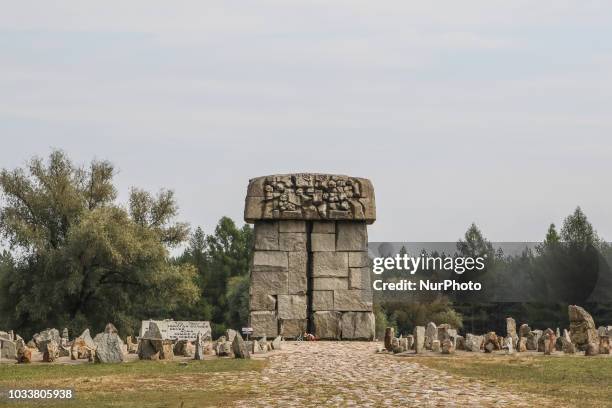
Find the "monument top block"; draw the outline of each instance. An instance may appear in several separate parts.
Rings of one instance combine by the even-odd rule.
[[[259,177],[250,180],[246,197],[244,217],[246,222],[252,223],[261,220],[337,220],[364,221],[370,224],[376,220],[376,214],[374,190],[371,181],[367,179],[342,175],[321,174],[313,173],[296,173],[292,174],[273,175]]]

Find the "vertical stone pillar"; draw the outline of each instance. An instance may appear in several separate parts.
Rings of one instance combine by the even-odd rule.
[[[251,269],[250,308],[250,321],[255,337],[281,335],[291,339],[309,330],[321,339],[372,339],[374,335],[374,317],[372,311],[372,294],[370,286],[370,264],[367,252],[367,224],[375,221],[375,204],[373,188],[369,180],[344,176],[316,174],[292,174],[261,177],[250,180],[245,205],[245,220],[254,224],[254,248]]]

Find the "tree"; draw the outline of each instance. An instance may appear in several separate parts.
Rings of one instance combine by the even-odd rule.
[[[76,333],[90,325],[93,330],[102,328],[106,322],[112,321],[123,333],[132,333],[141,319],[169,317],[166,313],[176,309],[181,302],[194,303],[199,295],[194,281],[196,269],[189,265],[177,265],[169,262],[167,249],[184,241],[188,233],[186,224],[173,222],[178,210],[171,191],[162,190],[156,197],[136,188],[131,191],[128,211],[116,202],[116,190],[112,182],[114,168],[109,162],[94,161],[86,168],[75,166],[62,151],[53,151],[46,163],[40,158],[33,158],[24,169],[4,170],[0,173],[0,185],[5,203],[0,210],[0,233],[11,249],[11,256],[3,256],[0,279],[0,309],[7,325],[27,335],[49,326],[68,327]]]

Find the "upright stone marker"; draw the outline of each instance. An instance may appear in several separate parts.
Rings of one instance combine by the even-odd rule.
[[[250,180],[245,203],[244,221],[254,224],[253,258],[251,268],[250,305],[250,323],[255,337],[280,335],[287,338],[299,337],[306,329],[321,338],[334,339],[356,339],[371,340],[374,336],[374,316],[372,312],[372,294],[370,286],[370,267],[367,252],[367,225],[375,222],[375,201],[372,183],[367,179],[336,175],[300,173],[260,177]]]

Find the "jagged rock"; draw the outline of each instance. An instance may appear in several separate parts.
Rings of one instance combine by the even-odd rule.
[[[432,350],[433,352],[438,353],[442,350],[441,349],[440,341],[436,339],[434,340],[433,340],[431,344]]]
[[[392,345],[391,343],[393,338],[395,338],[394,328],[392,327],[387,327],[385,330],[385,334],[384,341],[385,349],[389,351],[392,351]]]
[[[414,345],[414,336],[412,335],[407,335],[405,339],[406,343],[406,350],[410,350],[413,349]]]
[[[45,349],[43,352],[43,361],[46,362],[54,362],[56,359],[58,355],[58,345],[55,341],[51,340],[47,341],[45,341]]]
[[[426,327],[425,334],[425,348],[430,350],[432,348],[432,344],[433,340],[437,339],[437,327],[435,323],[433,322],[429,322]]]
[[[452,328],[449,324],[442,324],[437,327],[437,340],[439,340],[441,344],[445,340],[449,339],[453,341],[454,342],[457,335],[457,330]]]
[[[415,326],[413,334],[414,335],[415,351],[417,354],[422,353],[424,349],[425,333],[425,327],[421,326]]]
[[[139,359],[144,360],[156,360],[163,359],[164,355],[162,336],[158,326],[155,322],[151,321],[148,328],[139,342],[137,351]]]
[[[453,341],[449,339],[445,339],[444,341],[443,339],[441,346],[441,350],[442,354],[453,354],[455,351],[454,343]]]
[[[61,344],[58,347],[58,357],[70,357],[71,355],[71,351],[68,347]],[[62,342],[64,342],[64,339],[62,339]]]
[[[281,350],[282,348],[282,337],[280,336],[276,336],[274,340],[272,342],[272,348],[275,350]]]
[[[585,356],[595,356],[599,354],[599,345],[596,343],[588,343],[585,348]]]
[[[466,351],[476,352],[480,352],[484,341],[484,337],[483,336],[479,336],[468,333],[467,335],[466,333],[465,345]]]
[[[566,354],[574,354],[576,351],[575,346],[566,338],[562,336],[561,338],[562,346],[562,351]]]
[[[97,334],[94,340],[96,347],[94,359],[95,363],[119,363],[124,361],[123,350],[123,342],[115,330],[113,331],[114,326],[109,323],[104,333]]]
[[[568,311],[570,323],[570,328],[571,340],[578,350],[584,350],[589,343],[593,343],[597,345],[598,341],[597,329],[591,315],[586,310],[579,306],[573,305],[568,305]]]
[[[89,329],[85,329],[82,334],[73,341],[70,351],[70,355],[72,360],[83,359],[89,359],[91,354],[95,351],[96,346],[92,338],[91,338]]]
[[[55,342],[57,346],[61,343],[61,339],[60,334],[58,330],[54,328],[49,328],[39,333],[33,335],[33,340],[37,347],[40,352],[44,353],[46,349],[46,344],[51,341]]]
[[[7,340],[11,341],[13,340],[12,337],[9,332],[1,331],[0,332],[0,340]]]

